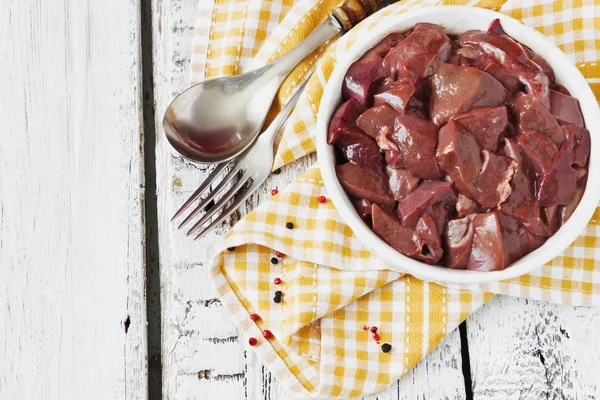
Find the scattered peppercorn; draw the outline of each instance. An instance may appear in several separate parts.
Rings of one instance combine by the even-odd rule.
[[[375,333],[377,332],[378,328],[375,326],[373,326],[370,328],[370,332]]]
[[[255,314],[251,314],[250,316],[251,320],[256,321],[260,319],[260,316],[259,315],[254,313]]]
[[[375,341],[379,341],[380,339],[380,335],[376,333],[372,333],[374,334],[372,336]]]
[[[272,257],[270,261],[271,261],[271,263],[275,265],[278,264],[278,259],[276,257]]]
[[[294,228],[294,224],[291,222],[287,222],[286,224],[286,228],[291,230],[292,229]]]
[[[274,279],[274,284],[277,285],[281,284],[282,280],[281,279],[277,277],[277,278]]]
[[[367,331],[369,329],[368,326],[364,325],[363,328],[364,331]]]
[[[227,250],[231,252],[235,250],[237,248],[235,247],[229,247]]]
[[[385,353],[387,353],[391,351],[392,346],[390,344],[386,343],[384,343],[381,347],[382,351]]]
[[[250,346],[255,346],[257,343],[257,339],[253,337],[251,337],[248,342]]]
[[[279,168],[277,169],[274,171],[273,170],[273,174],[278,175],[281,173],[281,169]]]
[[[265,339],[269,339],[273,337],[273,335],[271,331],[270,330],[266,330],[263,332],[263,336]]]
[[[282,300],[283,299],[279,296],[275,296],[273,299],[274,302],[276,303],[280,303]]]
[[[285,256],[285,254],[281,252],[277,251],[276,252],[276,256],[280,258],[286,257]]]
[[[280,290],[277,291],[274,293],[276,297],[281,297],[283,295],[282,291],[278,291]]]
[[[327,200],[325,196],[319,196],[318,201],[320,201],[318,202],[322,204],[326,203]]]
[[[271,195],[274,196],[278,194],[279,193],[277,189],[272,189],[271,191]]]

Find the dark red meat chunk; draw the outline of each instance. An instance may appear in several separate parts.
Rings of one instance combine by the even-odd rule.
[[[522,150],[513,139],[505,139],[504,154],[515,160],[518,164],[512,179],[511,184],[512,192],[505,202],[500,205],[499,209],[505,213],[519,220],[524,227],[535,235],[542,236],[547,235],[547,227],[542,220],[541,213],[541,209],[534,197],[534,187],[535,173],[527,157],[524,155]]]
[[[504,269],[508,264],[508,260],[505,253],[504,248],[503,234],[497,212],[489,212],[491,213],[476,214],[472,217],[473,235],[470,256],[467,265],[467,270],[484,271],[495,271]]]
[[[515,99],[513,109],[516,118],[518,134],[525,134],[532,131],[541,133],[549,137],[558,145],[564,140],[565,136],[562,129],[548,108],[543,105],[532,97],[523,93],[519,93]]]
[[[529,94],[530,94],[545,107],[549,106],[548,92],[549,86],[549,82],[548,78],[541,67],[529,58],[523,46],[505,34],[493,32],[491,33],[479,31],[469,31],[459,35],[456,41],[458,45],[473,48],[489,56],[499,64],[518,77],[521,82],[525,85]]]
[[[368,200],[377,204],[395,206],[395,201],[389,191],[386,173],[378,173],[363,169],[351,163],[341,164],[336,166],[336,171],[337,177],[343,187],[347,193],[354,197]]]
[[[356,99],[351,99],[338,106],[331,119],[328,132],[328,144],[335,144],[343,132],[356,127],[357,118],[366,110]]]
[[[370,108],[363,113],[357,118],[356,123],[358,127],[374,139],[377,139],[382,130],[386,127],[386,132],[392,133],[396,117],[399,115],[392,107],[387,104],[382,104]]]
[[[501,135],[506,129],[508,122],[508,116],[506,107],[505,106],[490,108],[479,108],[463,114],[458,115],[453,119],[474,135],[479,145],[483,149],[496,152],[498,148]]]
[[[399,84],[391,87],[385,91],[379,93],[374,96],[374,105],[388,104],[396,110],[399,114],[405,115],[410,102],[416,90],[415,86],[407,83],[408,84]]]
[[[399,45],[390,50],[383,60],[380,67],[380,72],[386,76],[390,76],[395,80],[404,81],[413,83],[420,79],[428,77],[435,72],[440,62],[446,61],[450,55],[451,49],[451,45],[450,40],[440,27],[436,25],[425,23],[420,23],[415,25],[414,29]]]
[[[463,67],[451,64],[442,63],[431,79],[431,87],[430,110],[432,121],[440,127],[457,114],[464,113],[479,107],[496,107],[507,103],[510,97],[504,86],[489,74],[472,67]]]
[[[405,36],[401,33],[392,33],[385,38],[376,46],[351,65],[346,74],[342,87],[342,95],[344,99],[356,98],[362,105],[367,106],[370,104],[371,98],[379,82],[384,79],[387,75],[383,73],[378,68],[388,51],[402,41]]]
[[[565,123],[569,123],[584,127],[584,121],[579,106],[578,100],[570,96],[554,90],[550,90],[550,110],[553,116],[560,122]]]
[[[374,204],[372,210],[372,223],[374,232],[387,243],[401,253],[409,257],[418,259],[430,264],[436,264],[442,258],[443,252],[439,236],[432,218],[427,213],[418,222],[416,229],[409,228],[403,225],[398,218],[388,213],[378,206]]]
[[[428,181],[422,183],[412,192],[401,201],[398,204],[397,212],[403,224],[409,227],[414,228],[419,220],[425,213],[429,214],[436,221],[437,232],[443,232],[450,213],[456,202],[456,195],[452,187],[452,183],[444,181]]]
[[[469,261],[474,231],[472,221],[474,215],[470,215],[463,218],[449,221],[444,236],[446,251],[445,262],[447,267],[453,269],[466,269]]]
[[[403,169],[395,169],[387,166],[387,172],[389,179],[389,184],[390,190],[395,200],[401,200],[413,191],[417,186],[419,182],[419,178],[412,175],[407,170]]]
[[[366,199],[352,199],[351,201],[355,209],[360,217],[366,222],[370,222],[371,218],[372,210],[372,202]]]
[[[410,172],[413,176],[424,179],[438,179],[441,177],[436,160],[435,153],[437,142],[438,130],[437,126],[430,121],[421,118],[414,114],[403,116],[398,116],[395,121],[394,130],[392,134],[389,138],[397,147],[400,153],[403,167]]]

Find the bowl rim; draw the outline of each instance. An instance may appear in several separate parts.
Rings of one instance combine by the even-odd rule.
[[[362,245],[383,259],[394,270],[410,274],[422,280],[453,284],[481,284],[516,278],[544,265],[562,253],[583,231],[592,217],[600,199],[600,185],[591,185],[600,175],[600,165],[596,159],[600,154],[600,110],[596,99],[589,85],[574,64],[552,41],[536,30],[509,16],[486,9],[463,6],[431,6],[382,17],[377,25],[359,38],[338,58],[324,89],[317,115],[316,138],[317,157],[325,187],[342,220],[349,225]],[[486,29],[490,22],[496,18],[500,20],[507,34],[529,47],[548,62],[555,72],[556,81],[565,86],[579,102],[586,126],[592,138],[588,169],[588,181],[583,197],[570,219],[552,236],[542,246],[500,271],[484,272],[452,269],[441,266],[433,266],[403,255],[377,236],[360,218],[335,175],[335,160],[332,145],[327,144],[327,134],[330,117],[341,102],[341,85],[346,72],[351,64],[391,32],[407,30],[419,22],[429,22],[442,25],[446,32],[459,33],[471,29]]]

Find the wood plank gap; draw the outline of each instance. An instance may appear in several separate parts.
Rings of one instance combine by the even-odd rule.
[[[141,36],[142,58],[143,98],[143,119],[144,125],[143,146],[145,170],[145,218],[146,240],[145,246],[146,268],[146,290],[148,365],[148,400],[158,400],[162,398],[162,357],[161,353],[162,335],[162,321],[159,242],[158,237],[158,215],[156,173],[156,143],[153,52],[153,28],[152,0],[141,0]]]
[[[466,321],[463,321],[459,326],[460,337],[461,347],[461,353],[462,367],[465,390],[465,395],[467,400],[473,400],[473,395],[472,380],[470,366],[470,362],[468,342]]]

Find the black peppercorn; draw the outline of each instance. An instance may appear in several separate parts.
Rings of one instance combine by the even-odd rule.
[[[273,299],[274,302],[276,303],[280,303],[282,300],[283,299],[279,296],[275,296]]]
[[[294,224],[291,222],[287,222],[286,224],[286,228],[291,230],[292,229],[294,228]]]
[[[274,293],[276,297],[281,297],[283,295],[282,291],[277,291]]]
[[[392,346],[390,344],[386,343],[385,343],[383,344],[382,344],[381,348],[384,353],[387,353],[391,351]]]
[[[274,257],[270,259],[271,263],[275,265],[278,264],[278,259],[275,257]]]

